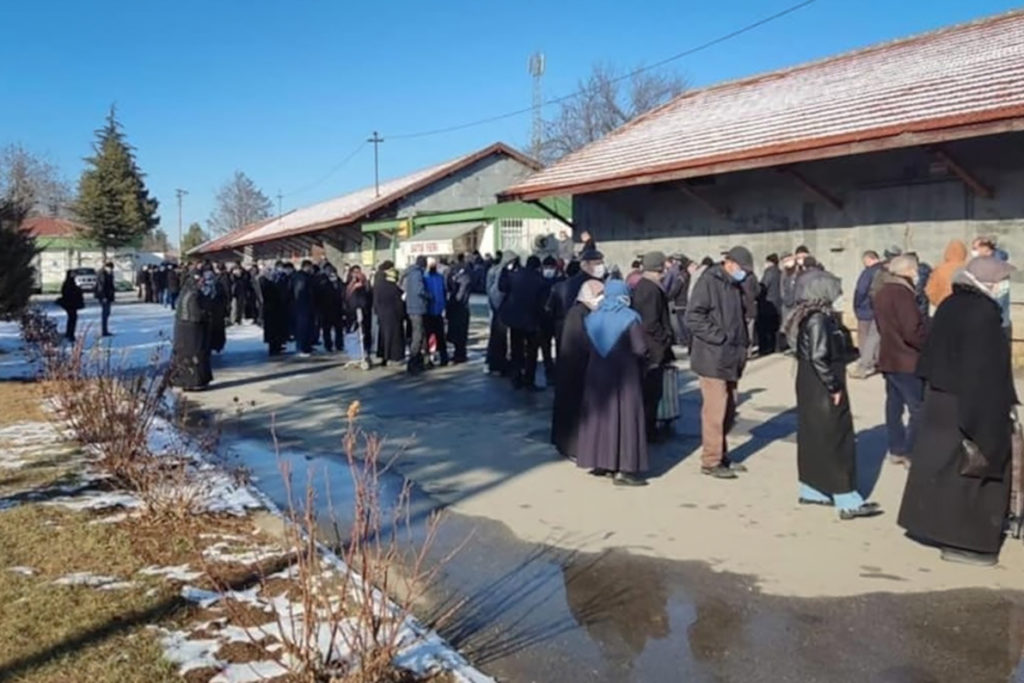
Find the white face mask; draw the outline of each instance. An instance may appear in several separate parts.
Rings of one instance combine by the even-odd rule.
[[[975,258],[979,257],[979,252],[977,249],[973,249],[970,254],[972,258]]]
[[[598,263],[591,268],[591,275],[598,279],[602,279],[606,276],[607,272],[605,265],[602,263]]]
[[[544,268],[542,272],[544,277],[549,279],[554,277],[557,271],[553,268]]]

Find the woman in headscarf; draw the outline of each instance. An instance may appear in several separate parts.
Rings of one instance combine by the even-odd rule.
[[[937,307],[948,297],[952,294],[953,279],[957,271],[963,268],[966,262],[968,252],[966,244],[959,240],[952,240],[948,243],[944,256],[944,262],[933,270],[927,281],[925,292],[928,299],[932,306]]]
[[[372,332],[372,296],[369,281],[359,265],[353,265],[350,269],[348,275],[348,282],[345,294],[345,307],[350,329],[358,332],[361,336],[364,359],[367,363],[371,363],[373,337]]]
[[[797,460],[800,486],[799,503],[806,505],[835,506],[842,521],[881,514],[877,504],[866,502],[857,490],[855,437],[846,381],[845,367],[850,354],[846,339],[833,314],[833,303],[841,294],[840,280],[822,271],[802,284],[799,298],[785,325],[786,338],[794,345],[798,362],[796,384],[798,419],[797,442],[798,447]]]
[[[385,261],[379,266],[374,278],[373,287],[372,308],[378,319],[377,356],[382,360],[382,366],[386,366],[388,362],[403,362],[405,355],[405,340],[403,326],[405,310],[401,289],[398,285],[398,273],[391,261]]]
[[[1014,267],[993,257],[976,258],[954,276],[951,295],[939,306],[916,370],[926,383],[922,423],[915,445],[898,521],[910,536],[940,546],[943,560],[990,566],[997,563],[1009,501],[1011,482],[1011,413],[1017,402],[1010,362],[1010,351],[1001,332],[1001,312],[994,296],[998,286]]]
[[[581,287],[574,306],[566,314],[561,335],[556,365],[555,390],[552,415],[551,439],[561,455],[574,460],[577,456],[577,442],[579,431],[579,420],[584,384],[584,379],[589,353],[584,326],[584,322],[588,314],[597,309],[604,291],[604,284],[599,280],[587,280]]]
[[[603,299],[597,309],[587,315],[584,321],[585,339],[588,354],[579,418],[580,423],[577,447],[577,465],[599,476],[614,476],[616,485],[639,486],[648,483],[641,476],[648,468],[648,457],[641,378],[644,361],[648,353],[639,315],[629,307],[630,297],[628,286],[622,280],[609,280],[605,286]]]
[[[211,366],[210,329],[211,305],[216,285],[211,278],[204,279],[204,274],[196,270],[184,274],[178,301],[175,310],[175,317],[170,382],[186,391],[196,391],[204,389],[213,379]]]

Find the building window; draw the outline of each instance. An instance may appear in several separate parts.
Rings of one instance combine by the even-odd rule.
[[[502,218],[499,225],[500,231],[500,241],[502,248],[522,249],[524,238],[524,221],[520,218]]]

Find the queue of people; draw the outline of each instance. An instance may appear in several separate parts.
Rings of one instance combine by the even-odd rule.
[[[626,275],[608,266],[592,240],[567,262],[553,255],[521,257],[510,251],[496,255],[481,278],[474,257],[418,258],[402,274],[387,260],[369,278],[356,266],[280,262],[249,277],[259,295],[239,294],[246,271],[235,265],[222,287],[223,266],[186,269],[176,319],[175,356],[180,365],[176,384],[199,389],[212,379],[208,356],[220,341],[223,323],[255,301],[271,356],[292,340],[299,355],[308,355],[318,343],[328,352],[344,350],[345,332],[356,331],[361,355],[375,354],[380,364],[401,363],[415,376],[433,366],[467,362],[470,294],[482,280],[490,310],[486,371],[506,378],[515,389],[538,390],[539,361],[548,386],[554,388],[550,439],[559,452],[596,477],[607,477],[619,486],[643,486],[649,466],[648,447],[665,436],[657,429],[665,400],[678,392],[663,381],[681,347],[698,379],[702,399],[700,472],[716,480],[737,479],[747,468],[729,458],[728,435],[735,424],[739,385],[751,356],[785,349],[796,361],[798,503],[832,508],[841,521],[876,516],[883,510],[858,492],[856,441],[847,379],[883,375],[886,393],[884,412],[890,462],[910,469],[898,521],[912,536],[940,546],[944,559],[981,564],[994,563],[1010,496],[1011,416],[1015,400],[1006,336],[1009,266],[991,240],[977,240],[969,253],[964,243],[950,243],[943,263],[933,271],[913,253],[893,248],[861,255],[864,269],[853,291],[860,355],[836,308],[842,284],[803,246],[784,256],[768,255],[759,281],[752,252],[737,245],[717,259],[696,260],[655,251],[642,255]]]

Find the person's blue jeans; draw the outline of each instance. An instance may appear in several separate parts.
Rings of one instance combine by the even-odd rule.
[[[108,323],[111,312],[112,302],[108,300],[100,300],[101,310],[101,330],[103,335],[109,334],[109,330]]]
[[[901,456],[909,456],[913,449],[923,405],[924,384],[922,379],[910,373],[885,373],[886,399],[885,412],[889,454]],[[904,410],[910,415],[904,424]]]

